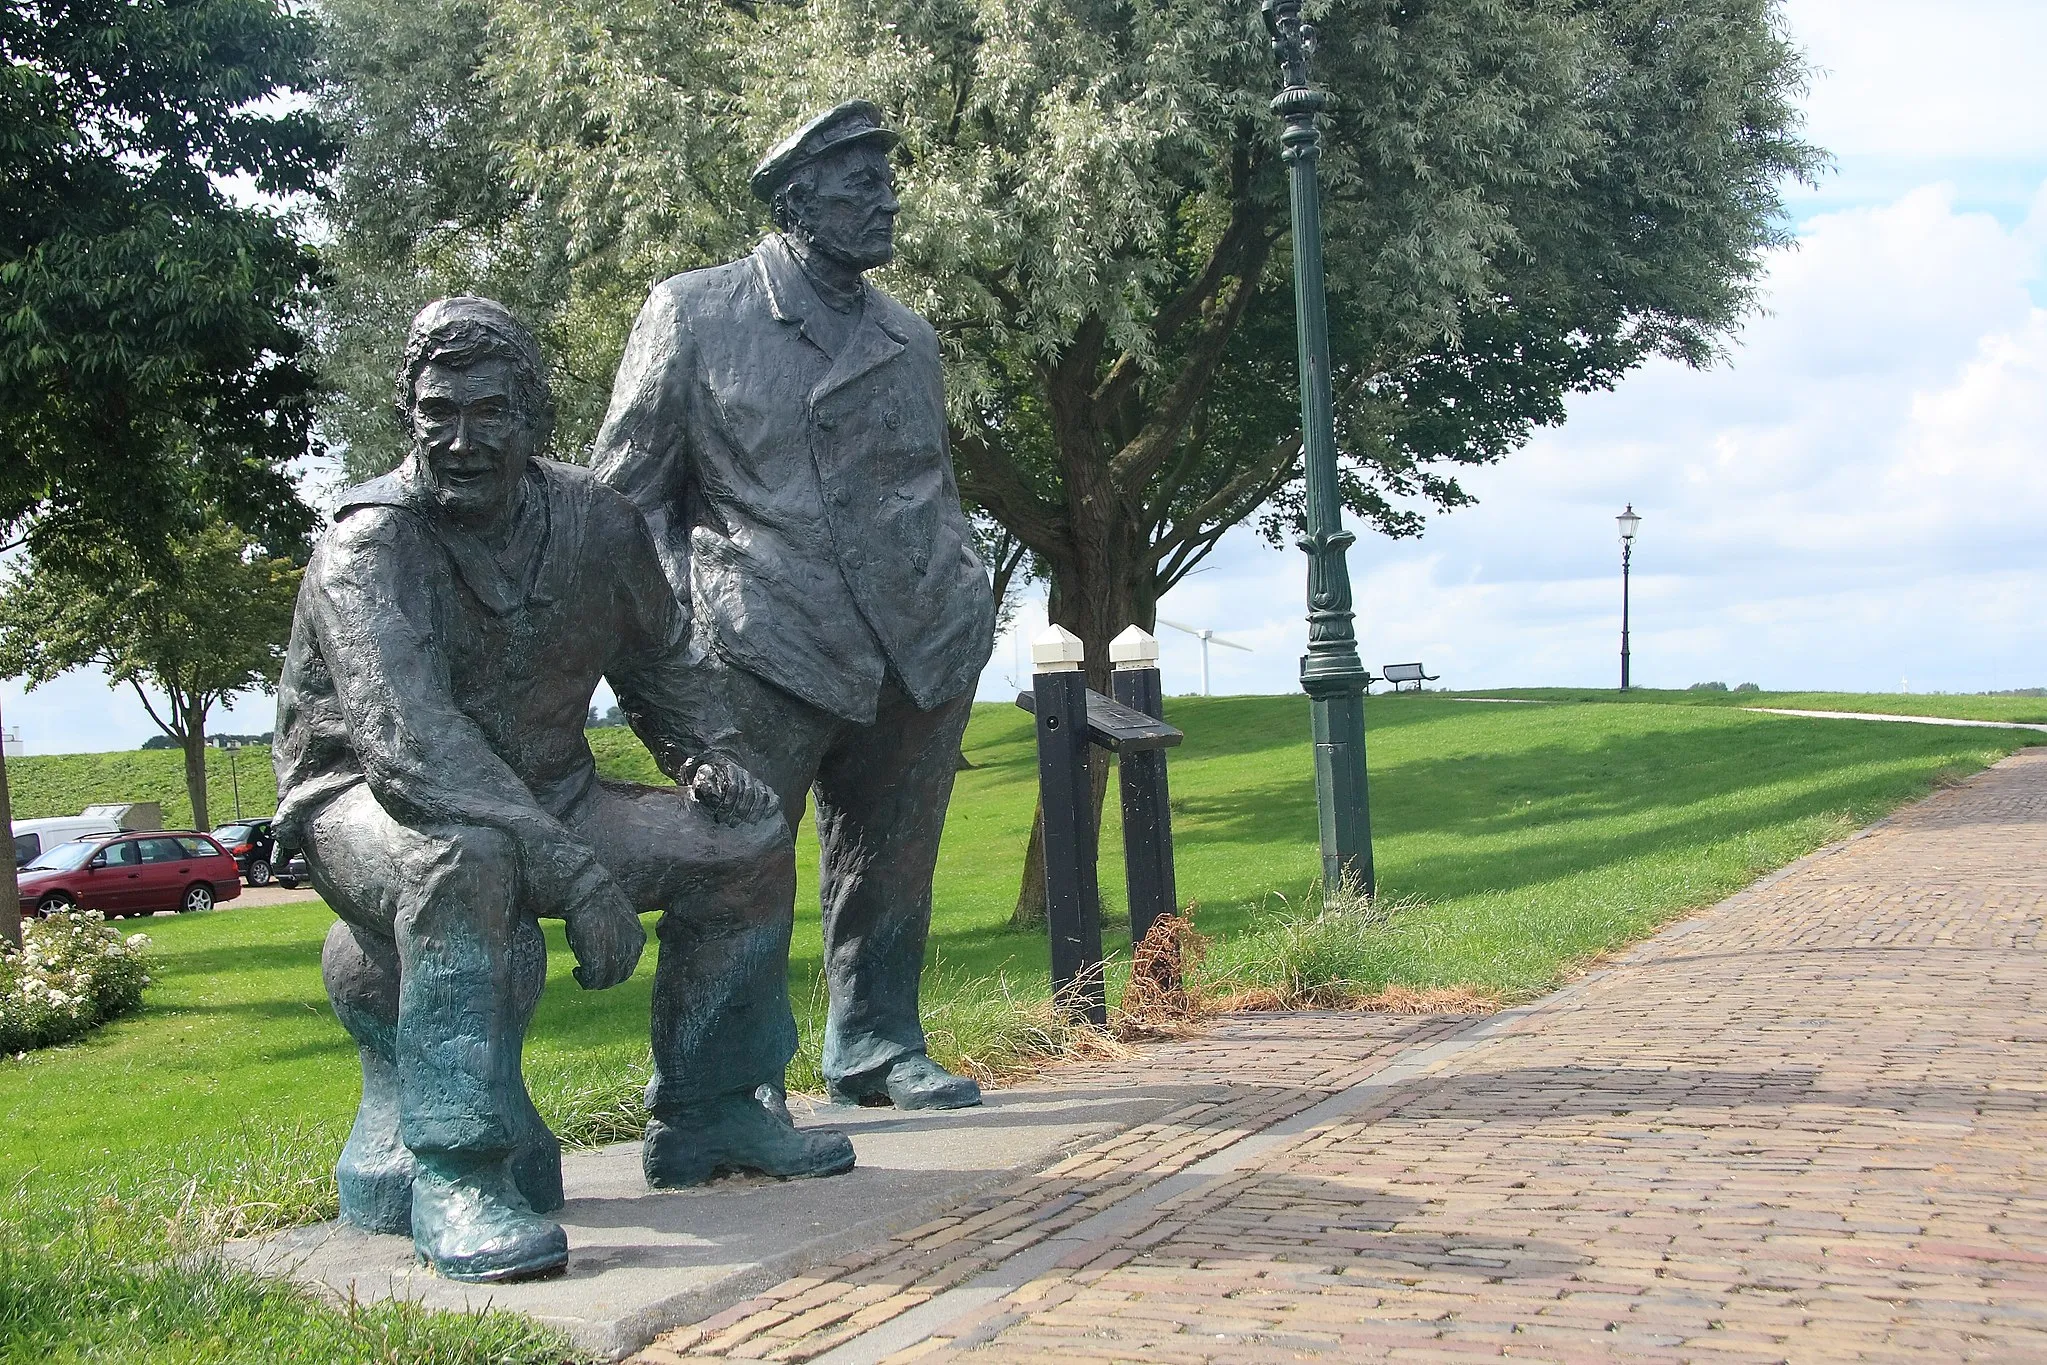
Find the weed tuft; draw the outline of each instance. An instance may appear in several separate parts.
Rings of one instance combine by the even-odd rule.
[[[1413,986],[1389,983],[1389,978],[1427,932],[1403,933],[1402,919],[1427,907],[1417,898],[1388,899],[1367,894],[1358,882],[1347,880],[1333,889],[1318,884],[1297,908],[1275,893],[1280,909],[1266,911],[1252,933],[1238,936],[1212,957],[1197,986],[1202,1013],[1320,1009],[1381,1010],[1398,1013],[1485,1013],[1499,1008],[1500,995],[1473,985]]]

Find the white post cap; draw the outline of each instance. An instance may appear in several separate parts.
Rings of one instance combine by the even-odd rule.
[[[1032,656],[1036,672],[1079,671],[1083,666],[1085,655],[1083,643],[1078,637],[1057,624],[1053,624],[1032,642]]]
[[[1160,656],[1160,648],[1155,637],[1133,623],[1112,641],[1110,651],[1112,665],[1116,670],[1154,668]]]

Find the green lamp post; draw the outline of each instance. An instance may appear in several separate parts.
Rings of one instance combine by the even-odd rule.
[[[1318,170],[1320,134],[1314,122],[1330,98],[1310,85],[1308,68],[1315,31],[1301,17],[1301,0],[1265,0],[1263,11],[1280,69],[1282,89],[1270,106],[1286,125],[1281,139],[1289,171],[1306,491],[1307,533],[1299,544],[1308,555],[1309,644],[1302,661],[1302,686],[1311,700],[1324,886],[1334,888],[1351,883],[1371,895],[1375,890],[1369,815],[1363,709],[1368,677],[1357,653],[1346,551],[1356,538],[1343,528],[1333,429],[1333,405],[1322,246]]]

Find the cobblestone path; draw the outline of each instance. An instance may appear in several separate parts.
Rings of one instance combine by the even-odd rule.
[[[2047,1359],[2047,751],[2023,753],[1672,928],[1563,992],[1494,1018],[1292,1015],[1233,1018],[1196,1040],[1146,1049],[1139,1061],[1066,1072],[1101,1085],[1138,1066],[1209,1084],[1206,1098],[848,1262],[819,1269],[649,1347],[644,1362],[713,1359],[999,1361],[1588,1360]]]

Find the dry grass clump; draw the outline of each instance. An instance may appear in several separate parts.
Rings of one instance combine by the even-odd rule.
[[[941,997],[934,998],[927,987],[926,1034],[930,1055],[949,1069],[987,1084],[1032,1078],[1053,1062],[1118,1060],[1131,1056],[1131,1049],[1112,1032],[1097,1029],[1041,996],[1019,994],[1006,974],[993,979],[963,979]]]
[[[1212,942],[1193,927],[1191,909],[1184,915],[1163,915],[1154,921],[1144,938],[1134,947],[1130,977],[1111,1023],[1118,1036],[1127,1040],[1181,1036],[1204,1011],[1204,1002],[1193,979]]]
[[[1503,1002],[1497,994],[1466,986],[1413,989],[1396,985],[1364,994],[1345,989],[1350,983],[1337,983],[1297,997],[1266,987],[1248,987],[1234,992],[1211,996],[1205,1001],[1206,1013],[1277,1012],[1309,1008],[1375,1012],[1405,1015],[1449,1014],[1489,1014],[1501,1009]]]

